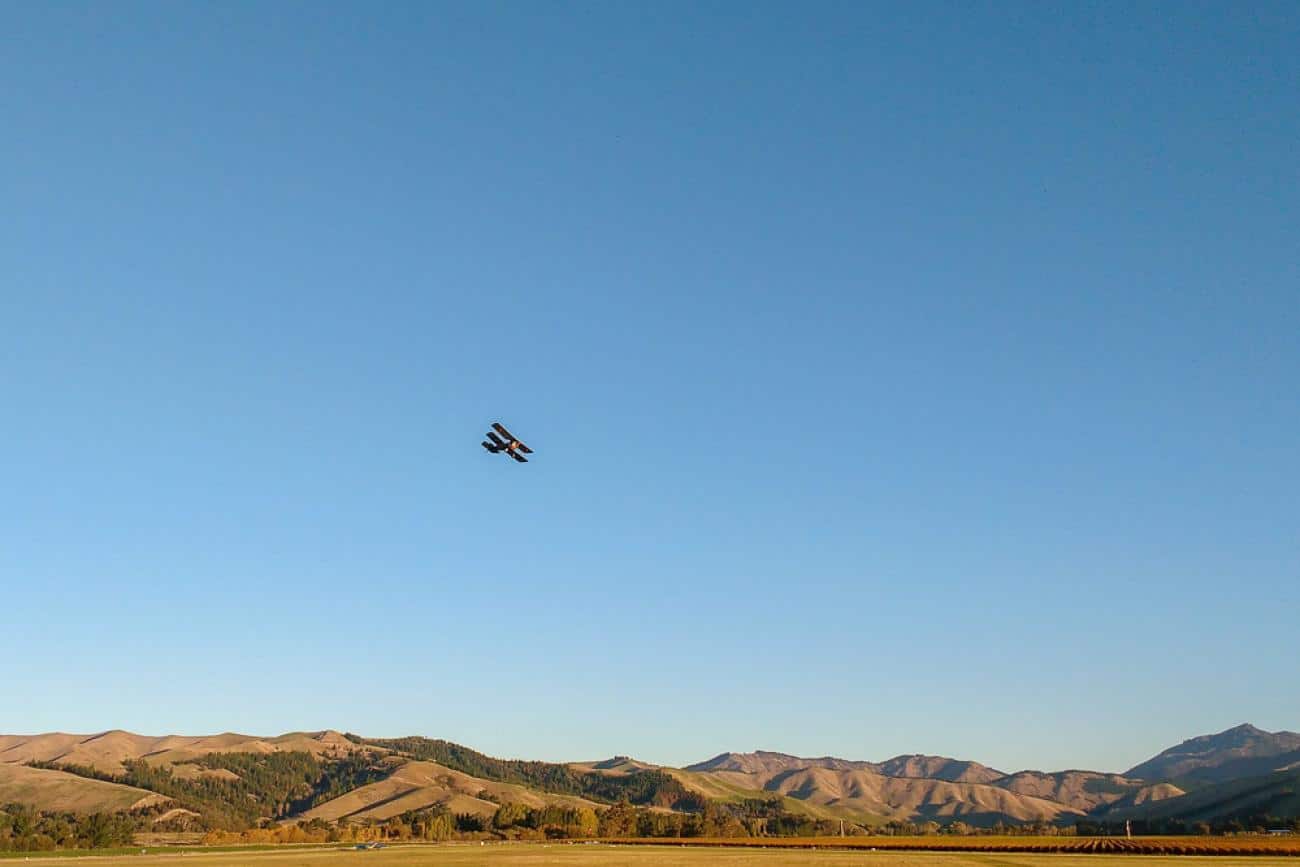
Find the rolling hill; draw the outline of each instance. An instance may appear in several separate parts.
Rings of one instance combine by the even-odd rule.
[[[15,803],[36,805],[45,810],[82,813],[119,812],[166,804],[170,799],[153,792],[129,786],[82,777],[60,771],[40,769],[17,764],[0,764],[0,804]]]
[[[318,755],[330,755],[353,750],[355,746],[339,733],[329,730],[313,733],[294,732],[272,738],[263,738],[233,733],[195,737],[170,735],[158,737],[144,736],[119,730],[89,735],[54,733],[29,736],[0,734],[0,764],[24,764],[34,761],[83,766],[110,773],[122,772],[124,761],[144,759],[153,764],[172,764],[214,753],[262,753],[300,751]]]
[[[871,764],[823,759],[800,760],[789,756],[774,760],[713,761],[689,766],[687,781],[712,798],[725,791],[733,798],[748,792],[754,797],[775,794],[795,803],[813,807],[812,814],[822,818],[842,818],[873,824],[889,820],[962,820],[972,824],[993,824],[998,821],[1013,822],[1055,821],[1070,815],[1082,815],[1081,811],[1047,799],[1011,792],[993,785],[917,777],[891,777],[860,766]],[[740,765],[753,770],[729,770]]]
[[[757,751],[750,753],[724,753],[703,762],[688,766],[686,770],[701,772],[725,771],[760,774],[783,770],[809,768],[821,768],[833,770],[857,770],[873,772],[884,776],[935,779],[957,782],[988,783],[1005,776],[1003,773],[975,762],[959,760],[946,757],[915,754],[897,756],[882,762],[859,761],[832,757],[805,758],[777,752]]]
[[[904,755],[878,763],[830,757],[804,758],[781,753],[758,751],[751,753],[724,753],[685,769],[695,775],[696,786],[706,777],[735,790],[776,792],[797,801],[832,808],[831,816],[849,818],[868,816],[916,819],[944,819],[958,817],[970,823],[1057,821],[1070,815],[1085,814],[1131,796],[1135,803],[1183,794],[1176,787],[1157,788],[1119,775],[1077,770],[1049,773],[1030,771],[1007,774],[975,762],[925,755]],[[934,786],[940,782],[954,785]]]
[[[384,820],[410,811],[442,806],[454,813],[475,815],[491,819],[501,803],[516,803],[535,808],[549,805],[597,807],[596,803],[572,796],[544,793],[513,784],[485,780],[427,761],[403,760],[395,757],[391,759],[392,771],[385,779],[359,788],[307,811],[296,818],[319,818],[333,822],[342,818]]]
[[[1243,724],[1219,733],[1191,738],[1128,770],[1127,776],[1154,781],[1172,781],[1185,788],[1265,775],[1277,770],[1300,766],[1300,734],[1286,731],[1267,732],[1248,724]]]
[[[635,760],[626,756],[616,756],[609,759],[594,761],[569,763],[570,768],[583,773],[598,773],[613,776],[624,776],[642,771],[657,769],[657,766]]]
[[[773,751],[727,752],[678,770],[623,757],[567,764],[497,759],[452,742],[418,737],[378,740],[328,730],[263,737],[233,733],[205,736],[146,736],[118,730],[86,735],[60,733],[0,736],[0,802],[24,802],[49,810],[124,811],[145,807],[186,809],[221,827],[260,819],[385,820],[412,810],[436,808],[488,818],[507,801],[535,809],[552,806],[600,808],[623,801],[650,810],[698,812],[712,802],[749,816],[783,812],[789,816],[877,825],[892,821],[962,821],[974,825],[1118,820],[1133,817],[1201,817],[1262,809],[1300,811],[1294,788],[1300,774],[1300,735],[1241,727],[1192,739],[1166,750],[1123,775],[1084,770],[1004,772],[976,762],[914,753],[876,762],[826,756],[807,758]]]
[[[1090,813],[1127,799],[1133,803],[1142,803],[1183,794],[1181,789],[1167,784],[1155,786],[1119,775],[1077,770],[1050,773],[1023,771],[1000,778],[994,784],[1015,793],[1037,797],[1065,804],[1081,812]]]
[[[1131,790],[1115,800],[1100,806],[1091,811],[1091,815],[1107,820],[1127,816],[1141,815],[1154,805],[1182,797],[1186,793],[1169,783],[1158,783]]]
[[[267,739],[232,733],[209,736],[145,736],[119,730],[87,735],[60,733],[0,736],[0,803],[28,804],[42,810],[83,813],[135,811],[168,805],[174,808],[169,814],[160,809],[150,810],[154,822],[165,822],[180,815],[197,816],[206,826],[230,828],[305,806],[372,780],[368,756],[384,752],[376,749],[352,759],[359,749],[337,732],[291,733]]]
[[[1264,775],[1210,784],[1183,795],[1152,803],[1118,805],[1111,815],[1121,819],[1176,820],[1185,822],[1214,821],[1268,816],[1294,818],[1300,815],[1300,770],[1287,770]]]
[[[816,767],[834,770],[859,770],[878,771],[878,766],[873,762],[847,760],[833,757],[804,758],[782,753],[761,750],[749,753],[726,752],[705,761],[687,766],[685,770],[704,773],[725,772],[764,775],[790,770]]]
[[[988,767],[976,762],[937,756],[917,755],[903,755],[881,762],[877,771],[885,776],[936,779],[954,782],[991,783],[1005,776],[1003,772]]]

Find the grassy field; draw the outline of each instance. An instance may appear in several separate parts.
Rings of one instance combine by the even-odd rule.
[[[98,865],[143,865],[155,863],[216,867],[247,864],[264,867],[327,867],[372,864],[382,867],[407,867],[411,865],[448,865],[452,867],[605,867],[609,865],[700,867],[707,865],[771,867],[786,865],[854,865],[858,867],[1033,867],[1083,867],[1114,862],[1144,867],[1201,865],[1215,867],[1300,863],[1296,858],[1261,856],[1188,856],[1092,855],[986,852],[937,852],[760,848],[719,848],[709,847],[536,844],[449,844],[400,846],[363,852],[335,847],[225,851],[155,851],[147,855],[96,856],[89,862]],[[46,860],[33,854],[31,863]],[[46,861],[54,865],[65,859]]]

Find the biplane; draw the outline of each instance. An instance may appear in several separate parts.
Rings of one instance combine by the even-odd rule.
[[[516,461],[522,463],[529,462],[523,454],[532,454],[533,450],[519,440],[498,422],[492,422],[493,431],[489,431],[486,435],[489,441],[484,441],[480,444],[491,453],[505,453]]]

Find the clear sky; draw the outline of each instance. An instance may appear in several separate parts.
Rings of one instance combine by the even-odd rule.
[[[587,3],[27,3],[0,6],[0,731],[274,732],[322,728],[451,738],[496,755],[575,760],[621,753],[673,764],[753,748],[876,759],[907,751],[954,755],[1004,767],[1123,769],[1184,738],[1241,723],[1300,729],[1296,631],[1300,606],[1300,111],[1300,8],[1293,3]],[[499,418],[537,450],[527,467],[485,453],[477,443]]]

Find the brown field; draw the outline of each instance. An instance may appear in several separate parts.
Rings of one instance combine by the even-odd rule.
[[[1137,855],[1208,856],[1236,855],[1254,857],[1265,856],[1300,857],[1300,835],[1282,837],[1247,836],[1237,837],[1136,837],[1131,839],[1112,837],[1036,837],[1026,836],[920,837],[792,838],[742,839],[683,841],[688,845],[704,845],[720,848],[763,846],[778,849],[838,849],[899,852],[906,851],[982,853],[1012,853]],[[618,841],[621,846],[656,845],[661,841],[638,839]]]
[[[825,865],[829,867],[977,867],[1080,867],[1117,862],[1155,867],[1204,865],[1208,867],[1242,867],[1246,865],[1295,864],[1294,860],[1283,857],[1226,855],[1210,858],[1128,854],[1120,856],[974,850],[964,852],[887,850],[860,847],[851,849],[799,848],[792,846],[751,847],[694,845],[596,845],[558,844],[459,844],[395,846],[381,850],[361,852],[337,847],[276,849],[260,851],[161,852],[157,854],[92,858],[95,865],[141,865],[153,862],[192,864],[198,867],[252,864],[267,867],[332,867],[336,865],[371,864],[404,867],[411,865],[449,865],[453,867],[542,867],[546,865],[581,867],[606,867],[610,865],[663,865],[667,867],[702,867],[706,865],[781,867],[788,865]],[[31,861],[45,860],[32,855]]]

